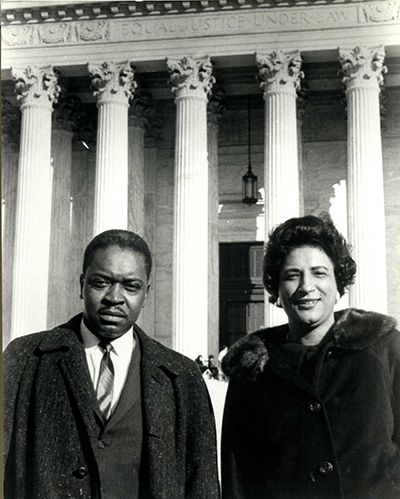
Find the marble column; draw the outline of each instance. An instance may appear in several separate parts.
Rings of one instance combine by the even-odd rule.
[[[59,74],[58,79],[61,90],[58,101],[54,106],[52,121],[52,157],[53,179],[51,229],[50,250],[50,263],[48,301],[48,321],[50,325],[56,325],[65,322],[76,310],[71,305],[71,301],[68,297],[74,293],[78,294],[78,288],[73,289],[69,286],[71,279],[71,267],[70,263],[72,252],[71,223],[71,195],[72,139],[74,134],[75,124],[80,114],[81,103],[78,97],[68,94],[68,80]],[[59,285],[64,282],[64,286]]]
[[[153,262],[150,282],[151,285],[145,308],[143,309],[139,318],[139,325],[152,337],[156,337],[157,332],[156,321],[156,310],[155,303],[156,289],[158,281],[157,274],[156,241],[157,207],[157,175],[158,155],[159,147],[161,140],[163,120],[153,107],[151,107],[144,142],[144,190],[145,194],[144,199],[144,238],[150,249],[153,258]]]
[[[383,64],[385,55],[383,47],[372,49],[364,47],[357,47],[352,50],[339,50],[339,56],[344,74],[343,81],[346,87],[348,122],[348,228],[349,242],[353,247],[353,256],[357,264],[357,274],[355,284],[350,289],[350,305],[354,307],[386,313],[387,307],[386,253],[383,173],[379,99],[380,89],[386,69]]]
[[[299,51],[284,54],[281,50],[264,55],[256,54],[256,60],[265,102],[265,175],[265,240],[267,241],[270,231],[278,224],[283,222],[289,218],[299,216],[299,178],[296,106],[297,91],[300,85],[300,78],[304,76],[301,70],[301,60]],[[265,299],[265,326],[274,326],[287,320],[286,315],[275,306],[270,305],[267,293]]]
[[[298,151],[299,191],[299,216],[304,216],[304,172],[302,155],[303,151],[302,144],[302,130],[305,111],[308,103],[306,94],[303,90],[298,92],[298,97],[296,101],[297,113],[297,145]]]
[[[207,96],[214,82],[211,63],[209,57],[199,58],[186,57],[180,60],[168,59],[167,63],[170,74],[170,81],[175,98],[177,111],[176,115],[174,209],[173,281],[173,348],[193,359],[200,354],[204,356],[208,354],[208,218],[209,205],[208,188],[209,188],[207,150]]]
[[[219,233],[218,229],[219,215],[219,173],[218,150],[218,142],[219,128],[223,113],[226,108],[224,101],[226,93],[222,88],[215,87],[210,98],[207,115],[208,121],[208,153],[209,175],[209,271],[208,298],[209,302],[208,319],[208,335],[209,353],[217,354],[220,350],[219,339]]]
[[[147,122],[146,113],[148,109],[152,104],[152,96],[147,92],[140,91],[135,93],[135,96],[130,107],[128,117],[128,180],[129,203],[128,206],[128,229],[142,236],[144,235],[144,221],[145,215],[144,198],[145,194],[144,179],[144,139]]]
[[[1,188],[2,210],[2,307],[2,338],[3,348],[5,348],[11,339],[11,317],[12,301],[13,279],[13,268],[15,237],[15,224],[17,191],[19,147],[20,141],[21,119],[21,113],[19,107],[13,107],[9,101],[2,98],[1,103]]]
[[[57,79],[51,66],[43,67],[28,66],[24,69],[13,69],[13,76],[16,83],[15,88],[21,107],[22,116],[18,182],[13,280],[11,338],[47,328],[47,310],[51,213],[52,188],[51,147],[51,125],[52,105],[57,99],[59,92]]]
[[[98,115],[96,174],[94,225],[94,235],[109,229],[127,229],[128,225],[128,113],[129,101],[137,84],[133,81],[134,73],[132,65],[126,61],[116,64],[112,62],[105,62],[98,66],[89,64],[88,67],[95,95],[97,99]]]

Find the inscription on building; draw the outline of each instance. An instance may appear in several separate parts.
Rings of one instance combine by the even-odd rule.
[[[263,33],[346,28],[363,25],[390,24],[400,24],[400,0],[382,1],[365,4],[347,4],[340,6],[326,5],[318,7],[308,7],[260,9],[244,12],[235,11],[231,13],[224,12],[163,16],[158,18],[150,17],[76,21],[58,23],[2,26],[2,43],[10,48],[25,45],[32,46],[83,43],[123,42],[177,38],[257,34]]]

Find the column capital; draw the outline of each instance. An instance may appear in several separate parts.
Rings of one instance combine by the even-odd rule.
[[[212,75],[213,66],[209,56],[203,57],[185,57],[181,59],[177,59],[167,58],[167,65],[170,76],[170,83],[172,92],[176,98],[189,96],[192,97],[201,97],[206,98],[216,80]]]
[[[18,68],[12,69],[12,73],[15,83],[15,90],[17,97],[21,104],[21,108],[28,105],[38,105],[52,108],[52,104],[57,101],[60,92],[60,88],[57,81],[57,77],[52,66],[39,67],[35,66],[28,66],[22,69]]]
[[[383,75],[387,72],[387,68],[383,64],[385,56],[384,46],[370,49],[365,46],[358,46],[351,50],[339,49],[339,58],[342,68],[344,76],[342,80],[348,91],[359,87],[379,89],[383,82]]]
[[[1,123],[2,131],[1,140],[2,148],[4,152],[17,152],[19,147],[21,123],[21,113],[18,107],[14,107],[7,99],[1,98]]]
[[[88,64],[88,70],[92,83],[91,87],[95,96],[97,96],[98,104],[102,104],[106,102],[113,102],[127,105],[133,94],[137,85],[134,79],[134,67],[132,63],[128,61],[124,61],[119,63],[109,62],[105,62],[100,65],[96,65]]]
[[[153,106],[153,99],[152,95],[148,92],[143,90],[138,90],[135,94],[130,106],[128,114],[128,126],[134,126],[144,128],[148,126],[149,117]]]
[[[207,120],[209,124],[219,127],[220,123],[221,123],[223,114],[226,109],[226,106],[224,102],[226,97],[226,92],[223,88],[219,87],[215,87],[212,92],[209,101],[207,109]]]
[[[260,54],[256,53],[256,61],[259,72],[258,78],[260,82],[260,86],[264,92],[264,96],[269,93],[273,93],[280,92],[296,94],[300,87],[300,80],[305,76],[301,69],[302,60],[299,51],[285,53],[282,51],[278,50],[267,54]]]

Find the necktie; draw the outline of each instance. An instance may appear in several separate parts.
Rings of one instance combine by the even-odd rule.
[[[104,351],[100,366],[100,370],[97,388],[97,397],[100,409],[106,420],[110,417],[113,394],[114,380],[114,367],[110,356],[110,352],[113,347],[108,341],[101,341],[98,346]]]

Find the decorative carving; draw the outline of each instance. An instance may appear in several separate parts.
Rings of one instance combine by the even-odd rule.
[[[366,21],[373,22],[382,22],[395,21],[399,18],[400,12],[400,3],[393,1],[382,1],[378,4],[374,4],[366,5],[362,6]]]
[[[258,80],[261,81],[260,87],[264,90],[264,94],[272,92],[282,92],[296,93],[300,88],[300,80],[305,76],[301,68],[302,63],[299,51],[287,53],[278,50],[265,55],[256,54],[256,61],[259,71]]]
[[[17,152],[19,147],[21,126],[21,113],[19,108],[13,107],[9,101],[2,98],[1,101],[1,127],[2,131],[1,142],[3,151],[8,152]]]
[[[32,26],[8,26],[6,29],[2,28],[2,41],[8,46],[20,46],[29,45],[30,43],[34,27]]]
[[[170,83],[172,92],[176,97],[189,96],[196,96],[203,97],[209,94],[214,83],[215,79],[212,75],[213,66],[208,56],[196,58],[192,57],[185,57],[181,59],[171,59],[167,58],[167,65],[170,76]]]
[[[153,103],[153,98],[151,94],[146,91],[141,90],[136,92],[130,106],[128,117],[129,121],[129,126],[139,126],[145,128],[148,124],[148,118],[150,114]]]
[[[132,97],[137,84],[134,80],[134,66],[130,63],[126,61],[118,64],[111,62],[105,62],[100,65],[94,65],[88,64],[88,68],[92,82],[92,87],[95,96],[97,96],[99,103],[109,100],[120,101],[127,103]]]
[[[369,49],[364,46],[359,46],[352,50],[343,50],[339,49],[339,57],[342,67],[344,76],[342,81],[348,90],[357,87],[380,87],[383,83],[383,75],[387,72],[387,68],[383,65],[385,54],[383,46],[373,49]]]
[[[105,41],[109,40],[110,28],[109,21],[103,20],[105,21],[89,22],[83,22],[77,23],[76,28],[76,33],[78,41],[89,42],[93,42],[101,40]]]
[[[71,25],[66,23],[54,23],[50,25],[44,25],[40,27],[40,30],[38,30],[38,35],[41,42],[45,44],[61,43],[65,43],[71,41]]]
[[[226,91],[222,88],[218,86],[214,88],[211,94],[207,110],[207,118],[208,122],[218,127],[221,121],[222,121],[222,117],[225,110],[226,110],[226,106],[224,102],[226,97]]]
[[[21,106],[35,104],[48,105],[51,107],[52,104],[57,101],[60,91],[60,87],[57,83],[57,78],[51,66],[42,67],[40,68],[36,66],[29,66],[24,69],[15,69],[11,71],[15,82],[15,91],[17,95],[17,99],[21,102]]]

